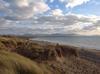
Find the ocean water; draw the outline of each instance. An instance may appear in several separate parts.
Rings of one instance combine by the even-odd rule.
[[[71,45],[79,47],[91,48],[100,50],[100,37],[98,36],[58,36],[56,37],[52,36],[48,37],[50,36],[47,37],[43,36],[45,37],[41,37],[33,38],[33,40],[43,41],[47,41],[55,43],[63,44],[67,45]]]

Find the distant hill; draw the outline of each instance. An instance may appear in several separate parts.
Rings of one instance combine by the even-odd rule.
[[[30,37],[58,37],[71,36],[79,36],[76,34],[25,34],[21,36]]]

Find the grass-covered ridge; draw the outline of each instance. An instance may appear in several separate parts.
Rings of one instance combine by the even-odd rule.
[[[45,72],[41,69],[43,68],[39,67],[39,65],[37,63],[26,58],[14,53],[4,51],[0,51],[0,74],[44,74]]]
[[[73,56],[78,56],[78,50],[75,50],[74,47],[67,46],[56,44],[57,45],[53,44],[55,45],[51,44],[46,43],[48,44],[46,44],[42,43],[42,44],[38,42],[36,42],[26,39],[15,37],[7,37],[3,36],[5,37],[0,37],[0,50],[4,50],[18,53],[19,54],[34,60],[36,60],[34,59],[42,61],[49,60],[53,60],[59,58],[63,58],[65,56],[70,56],[68,57]]]
[[[99,60],[100,56],[98,54],[100,53],[99,51],[94,53],[92,50],[92,52],[85,50],[84,50],[80,48],[71,46],[55,44],[51,43],[47,43],[35,41],[30,40],[26,38],[9,36],[0,36],[0,74],[100,74],[100,65]],[[95,54],[98,53],[97,55]]]

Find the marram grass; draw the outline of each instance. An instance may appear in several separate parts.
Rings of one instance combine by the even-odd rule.
[[[37,64],[37,63],[34,62],[28,59],[17,54],[4,51],[0,51],[0,74],[45,74],[43,72]]]

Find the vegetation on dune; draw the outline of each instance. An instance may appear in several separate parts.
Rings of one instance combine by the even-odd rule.
[[[86,59],[85,54],[89,57],[87,58],[91,58],[90,55],[92,56],[91,54],[87,54],[83,52],[84,51],[76,47],[63,45],[56,44],[45,44],[37,42],[32,41],[26,38],[21,37],[5,36],[1,36],[0,39],[0,74],[99,74],[100,72],[100,68],[96,65],[100,65],[100,63],[97,64],[96,62],[94,63],[93,61]],[[95,57],[97,57],[96,54]],[[91,53],[90,51],[89,53]]]
[[[4,49],[8,51],[12,51],[24,56],[34,60],[36,60],[34,59],[42,61],[47,60],[53,60],[58,58],[59,56],[60,58],[66,55],[73,56],[71,55],[78,56],[78,52],[77,54],[78,51],[73,48],[68,47],[60,45],[56,44],[58,45],[43,45],[36,43],[34,43],[34,41],[27,40],[22,38],[12,37],[1,37],[0,40],[0,44],[2,48],[0,49],[3,49],[4,51]]]
[[[14,53],[7,52],[3,51],[0,51],[0,74],[43,74],[42,70],[41,70],[35,62],[31,61],[24,57],[18,55]]]

